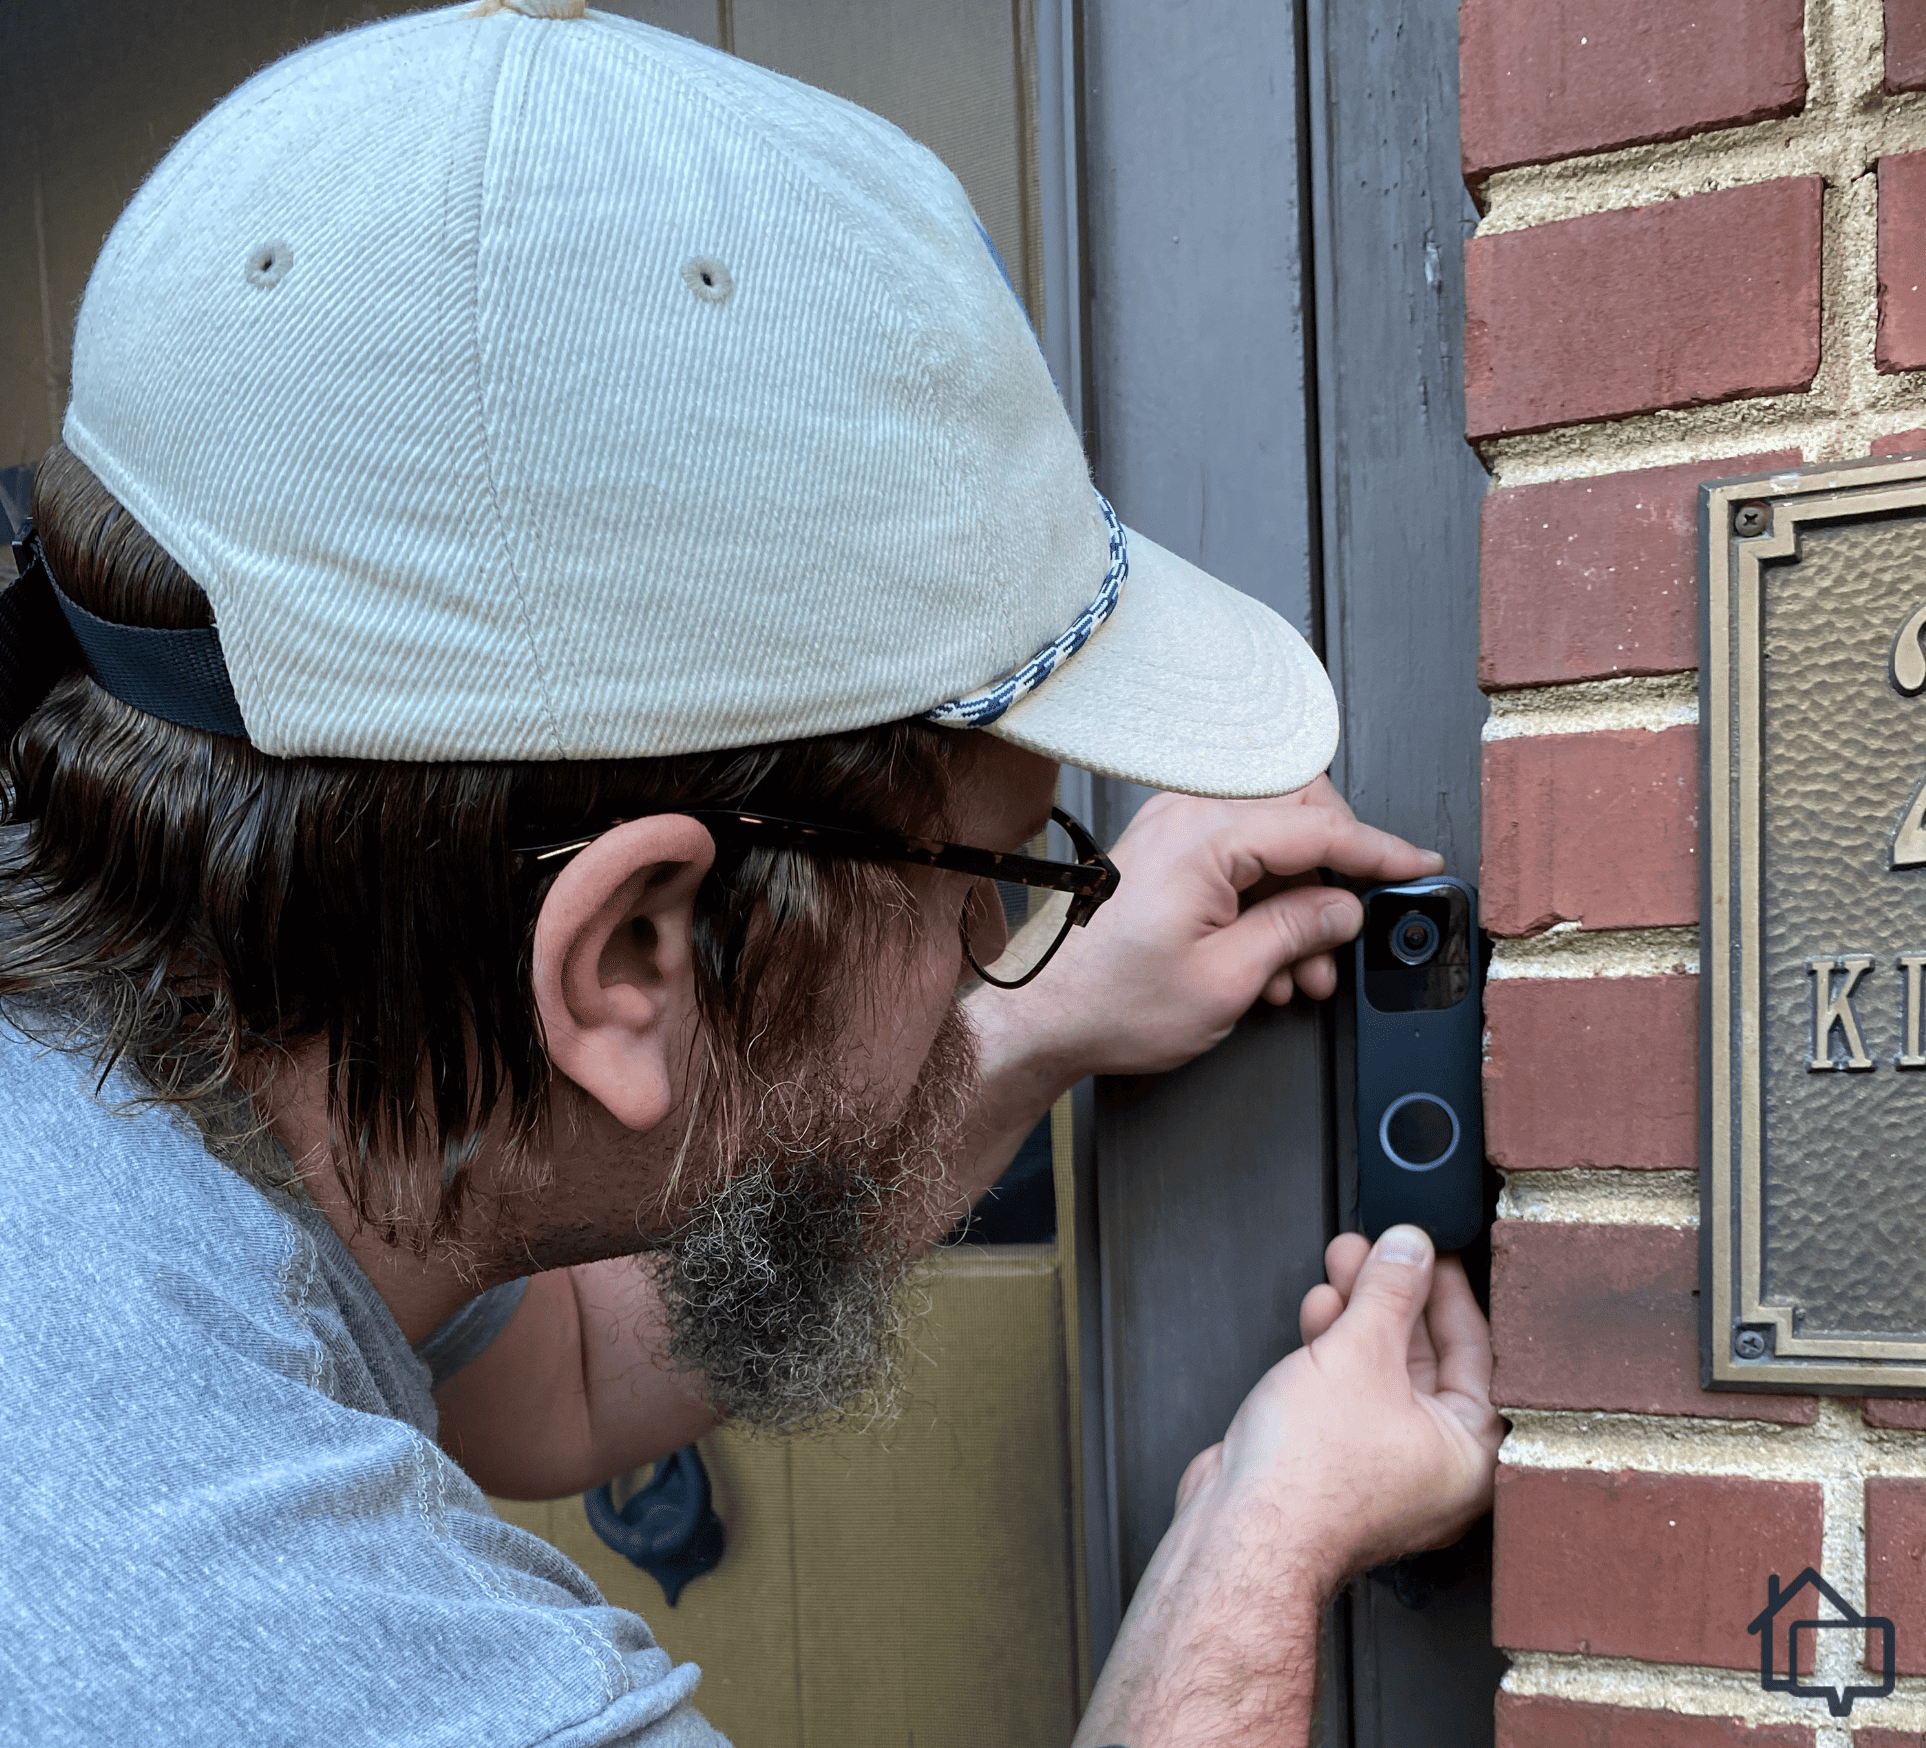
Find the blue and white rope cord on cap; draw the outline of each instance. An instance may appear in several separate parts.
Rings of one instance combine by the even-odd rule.
[[[1061,663],[1073,656],[1116,609],[1122,580],[1129,574],[1126,530],[1100,491],[1095,497],[1109,531],[1109,565],[1098,594],[1063,633],[1012,674],[981,691],[942,704],[927,712],[925,719],[942,726],[970,729],[985,727],[1002,717],[1013,705],[1040,687]]]

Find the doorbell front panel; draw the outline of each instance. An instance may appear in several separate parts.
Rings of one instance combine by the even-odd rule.
[[[1364,895],[1365,921],[1354,947],[1360,1216],[1364,1233],[1373,1240],[1390,1225],[1408,1223],[1424,1227],[1440,1250],[1457,1250],[1474,1239],[1482,1226],[1484,1145],[1482,1127],[1480,962],[1475,890],[1455,878],[1441,877],[1371,890]]]

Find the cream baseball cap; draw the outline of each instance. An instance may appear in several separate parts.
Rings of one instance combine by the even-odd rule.
[[[1120,525],[1097,493],[1025,317],[959,184],[934,156],[873,114],[766,70],[573,0],[494,0],[399,18],[322,40],[269,68],[222,101],[162,161],[108,236],[79,311],[64,440],[208,594],[224,668],[248,739],[267,753],[391,760],[526,760],[656,756],[781,740],[923,714],[1104,773],[1200,794],[1260,795],[1301,787],[1329,763],[1338,726],[1329,680],[1302,638],[1275,614]]]

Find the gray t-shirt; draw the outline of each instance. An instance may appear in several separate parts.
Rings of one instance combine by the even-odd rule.
[[[84,1060],[31,1045],[0,1023],[0,1446],[9,1487],[0,1539],[0,1740],[53,1748],[100,1744],[395,1745],[714,1748],[723,1741],[691,1707],[698,1669],[673,1665],[638,1617],[607,1605],[584,1573],[540,1539],[500,1521],[471,1480],[438,1446],[431,1385],[481,1350],[513,1309],[513,1293],[486,1295],[413,1350],[338,1236],[315,1207],[255,1187],[214,1160],[186,1122],[165,1111],[116,1109],[130,1089],[113,1080],[96,1099]]]

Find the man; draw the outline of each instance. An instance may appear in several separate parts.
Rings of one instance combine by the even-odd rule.
[[[250,81],[175,146],[109,236],[79,315],[64,437],[39,468],[21,578],[0,602],[0,714],[12,839],[0,885],[0,1097],[12,1168],[1,1184],[0,1401],[14,1481],[0,1721],[20,1741],[711,1742],[683,1669],[551,1549],[494,1519],[476,1486],[538,1498],[585,1487],[678,1447],[724,1414],[780,1431],[886,1395],[902,1271],[999,1172],[1040,1112],[1083,1074],[1165,1069],[1216,1043],[1253,1000],[1328,995],[1359,906],[1310,874],[1408,879],[1439,860],[1355,821],[1324,779],[1336,718],[1322,671],[1288,626],[1120,525],[1090,481],[1023,318],[954,179],[890,127],[821,93],[566,0],[488,1],[329,38]],[[1333,1243],[1304,1336],[1191,1468],[1078,1735],[1083,1744],[1303,1741],[1322,1603],[1348,1571],[1453,1536],[1486,1504],[1496,1439],[1484,1326],[1457,1267],[1399,1229]],[[1065,863],[1020,854],[1048,818],[1059,758],[1170,790],[1106,857],[1085,839]],[[1006,942],[992,877],[1048,894],[1041,922]]]

